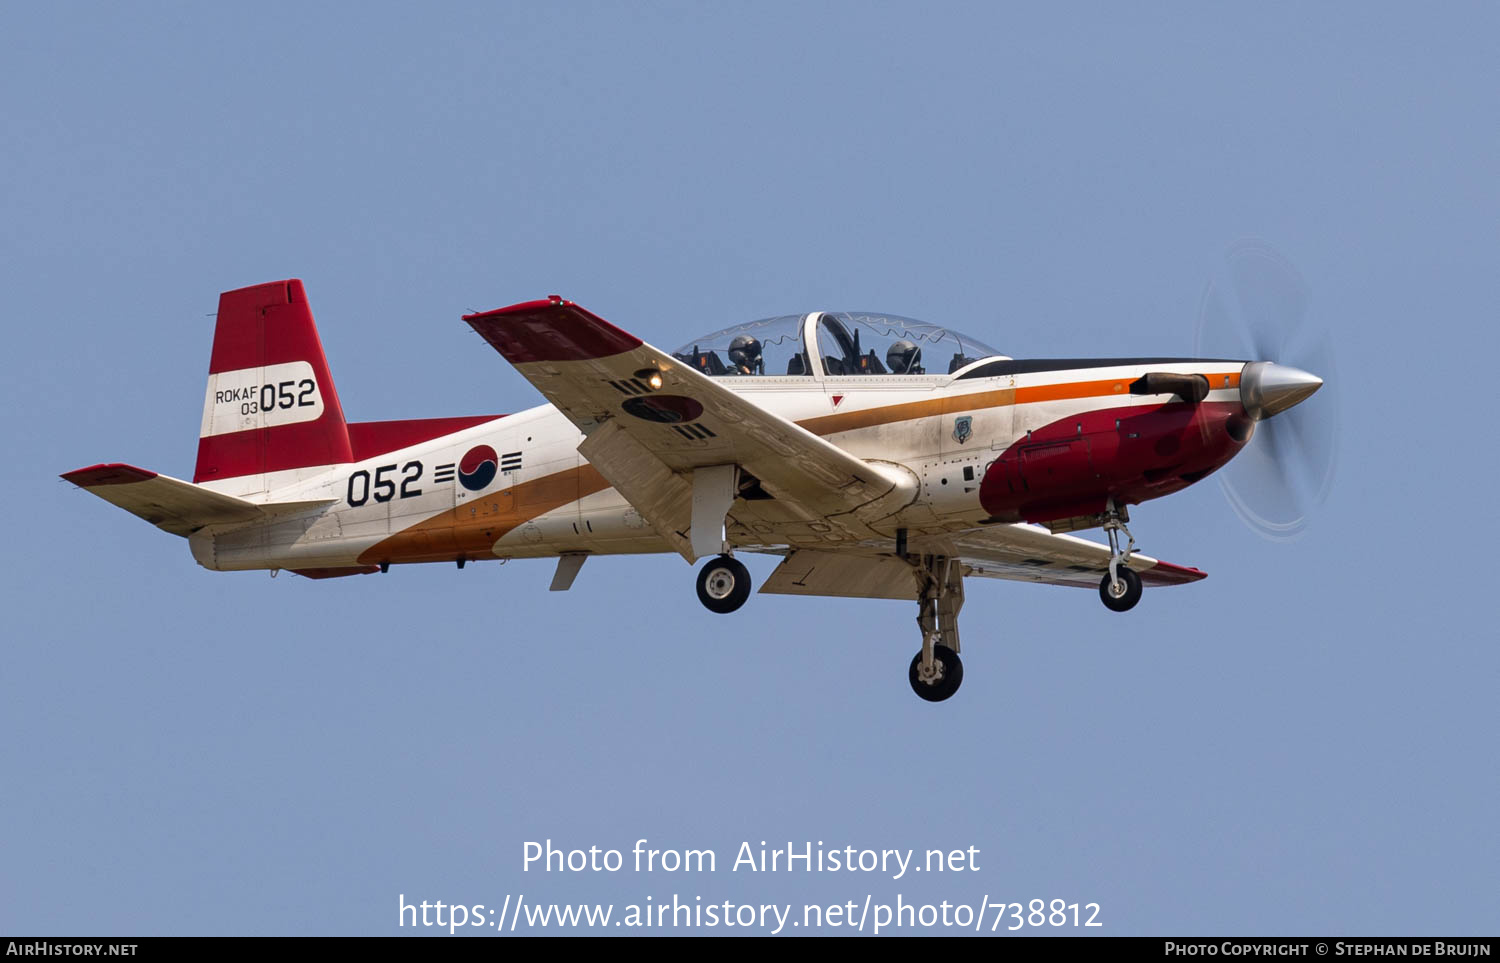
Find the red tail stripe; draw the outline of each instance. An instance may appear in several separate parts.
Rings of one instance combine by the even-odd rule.
[[[215,373],[296,361],[310,362],[321,382],[327,380],[327,363],[301,280],[291,279],[221,293],[209,372]],[[329,385],[323,385],[325,401],[333,394]]]
[[[198,483],[255,474],[299,468],[350,463],[353,459],[346,434],[332,435],[327,413],[319,421],[199,438],[197,466],[193,481]]]
[[[221,294],[209,374],[301,361],[311,364],[325,407],[317,421],[200,438],[194,483],[289,469],[350,462],[354,460],[344,417],[301,280],[289,279],[225,292]]]

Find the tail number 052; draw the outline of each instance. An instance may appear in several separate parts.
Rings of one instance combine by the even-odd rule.
[[[348,504],[353,507],[363,506],[373,497],[376,502],[384,503],[396,498],[407,498],[421,495],[423,490],[415,485],[423,475],[423,464],[419,461],[410,461],[402,465],[391,464],[377,467],[373,473],[363,469],[350,474],[346,496]],[[400,467],[400,477],[394,477]]]

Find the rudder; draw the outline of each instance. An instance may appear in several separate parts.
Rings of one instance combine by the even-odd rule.
[[[347,463],[353,460],[348,430],[301,280],[291,279],[224,292],[220,298],[196,465],[193,481],[236,496],[257,494],[283,482],[271,478],[272,473]]]

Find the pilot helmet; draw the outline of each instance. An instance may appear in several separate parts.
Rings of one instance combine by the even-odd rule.
[[[751,335],[739,335],[732,340],[727,353],[730,360],[737,367],[752,371],[759,367],[762,351],[761,343]]]
[[[909,373],[914,371],[920,366],[921,358],[921,351],[912,341],[903,339],[892,344],[887,351],[886,356],[887,366],[892,373]]]

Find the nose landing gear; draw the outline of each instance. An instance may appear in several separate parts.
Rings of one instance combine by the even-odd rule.
[[[909,681],[915,693],[922,699],[932,702],[944,701],[956,693],[962,681],[963,673],[956,617],[964,602],[962,562],[943,556],[923,556],[915,564],[919,585],[918,600],[919,606],[918,625],[922,633],[922,648],[912,660],[909,671]]]
[[[1105,606],[1113,611],[1124,612],[1134,607],[1139,601],[1142,594],[1142,584],[1138,574],[1128,567],[1129,558],[1135,548],[1135,541],[1127,526],[1128,512],[1124,506],[1117,506],[1112,497],[1108,502],[1103,526],[1109,541],[1111,552],[1108,574],[1101,580],[1100,595]],[[1128,540],[1127,546],[1122,552],[1119,546],[1119,536],[1122,531]]]

